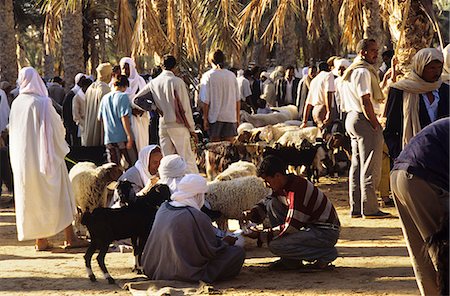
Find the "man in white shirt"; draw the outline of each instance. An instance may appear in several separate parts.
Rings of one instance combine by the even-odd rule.
[[[327,63],[321,62],[318,67],[319,69],[319,74],[311,81],[309,90],[303,113],[303,122],[301,127],[305,127],[307,125],[308,117],[312,109],[313,120],[321,130],[327,124],[332,121],[331,115],[332,103],[335,91],[334,78],[333,74],[329,71],[329,67]]]
[[[195,125],[193,119],[192,111],[186,85],[182,79],[176,76],[173,72],[176,66],[176,60],[174,56],[170,55],[166,55],[163,59],[162,69],[162,73],[148,83],[136,96],[134,103],[140,106],[139,99],[143,97],[148,93],[151,92],[153,100],[161,115],[159,122],[159,130],[160,144],[163,156],[174,154],[180,155],[185,161],[187,165],[186,173],[198,173],[195,156],[191,147],[190,136],[195,136]]]
[[[250,83],[248,77],[251,77],[251,71],[249,70],[241,70],[237,71],[237,79],[240,96],[241,101],[243,101],[249,104],[250,104],[250,100],[252,93],[250,86]]]
[[[345,101],[345,108],[347,112],[346,129],[351,138],[352,152],[351,168],[349,174],[349,193],[352,218],[387,218],[392,215],[379,210],[377,196],[375,191],[380,181],[382,160],[383,144],[382,128],[377,119],[375,110],[383,96],[379,84],[378,72],[373,66],[376,62],[378,54],[378,45],[374,39],[363,39],[358,43],[357,48],[358,55],[343,75],[342,97]]]
[[[203,104],[203,115],[204,127],[208,132],[211,142],[224,141],[232,141],[237,134],[237,129],[240,119],[240,95],[237,81],[235,76],[231,71],[224,69],[225,57],[221,50],[216,50],[209,55],[209,59],[212,67],[213,68],[202,75],[200,86],[200,92],[199,96]]]

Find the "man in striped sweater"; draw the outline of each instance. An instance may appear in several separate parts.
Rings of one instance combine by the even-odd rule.
[[[270,266],[270,270],[290,270],[302,268],[315,269],[329,269],[333,267],[332,263],[338,256],[335,246],[339,237],[340,225],[336,210],[330,200],[316,187],[310,182],[304,178],[296,175],[286,174],[287,165],[279,158],[272,156],[267,156],[261,163],[258,169],[258,173],[273,190],[273,195],[257,203],[251,210],[244,212],[244,220],[249,220],[256,223],[261,223],[267,215],[272,227],[262,232],[254,230],[247,236],[255,238],[266,238],[270,251],[281,258]],[[304,266],[303,261],[311,263]]]

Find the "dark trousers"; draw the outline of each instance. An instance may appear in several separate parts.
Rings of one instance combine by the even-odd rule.
[[[3,183],[7,187],[9,191],[13,192],[13,183],[12,172],[9,155],[9,151],[8,147],[4,147],[0,148],[0,193],[1,191],[1,186]]]

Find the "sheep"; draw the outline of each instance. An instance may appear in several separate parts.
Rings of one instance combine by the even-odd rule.
[[[284,133],[276,142],[277,144],[281,144],[283,146],[290,146],[294,145],[298,146],[302,141],[304,139],[308,140],[308,142],[313,143],[315,143],[317,138],[319,138],[322,136],[319,128],[315,127],[305,127],[305,128],[289,130]]]
[[[227,141],[220,142],[215,142],[206,144],[205,157],[205,163],[207,179],[211,181],[221,172],[223,172],[230,164],[239,160],[239,154],[236,147],[231,143]]]
[[[262,179],[255,176],[248,176],[226,181],[214,181],[208,183],[208,191],[204,198],[211,204],[211,209],[222,212],[222,216],[216,221],[219,228],[223,230],[227,230],[227,219],[236,219],[240,220],[242,216],[242,212],[251,208],[262,199],[270,195],[272,191],[271,189],[266,187]]]
[[[75,218],[74,226],[77,234],[80,236],[81,232],[80,215],[85,212],[90,212],[99,207],[106,207],[108,202],[108,196],[109,192],[108,185],[119,178],[123,171],[121,167],[113,163],[108,163],[98,167],[93,162],[79,162],[70,170],[69,177],[73,190],[78,213]]]
[[[109,245],[116,240],[131,238],[135,259],[135,270],[142,274],[141,261],[141,255],[147,239],[152,227],[158,207],[165,201],[170,199],[170,191],[167,185],[158,184],[152,188],[146,196],[139,198],[133,203],[124,207],[115,209],[109,208],[97,208],[90,212],[83,213],[81,221],[88,229],[91,236],[91,242],[84,256],[86,269],[90,280],[95,283],[96,279],[91,267],[91,259],[96,250],[99,250],[97,261],[109,284],[115,283],[114,279],[109,274],[104,261]],[[126,182],[122,182],[122,186],[126,186]],[[129,181],[127,186],[132,187]]]
[[[252,115],[246,112],[241,110],[240,113],[241,122],[248,122],[252,124],[252,125],[256,127],[260,127],[268,125],[271,125],[287,121],[293,119],[291,113],[287,111],[280,112],[276,112],[269,114],[254,114]]]
[[[299,113],[298,115],[298,110],[297,106],[293,105],[287,105],[285,106],[277,107],[273,107],[270,109],[280,112],[289,112],[291,116],[290,120],[291,119],[298,119]]]
[[[223,181],[235,179],[239,177],[250,176],[256,176],[256,167],[253,163],[245,161],[237,161],[239,162],[232,163],[228,168],[218,175],[216,176],[215,180],[219,181]]]
[[[254,128],[255,128],[252,124],[248,122],[243,122],[245,123],[240,124],[237,129],[237,133],[239,134],[244,131],[249,131],[253,129]]]

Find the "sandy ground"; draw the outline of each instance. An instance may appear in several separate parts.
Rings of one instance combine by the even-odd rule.
[[[347,178],[321,178],[320,188],[333,200],[343,225],[340,239],[337,245],[340,256],[335,262],[336,268],[332,271],[309,273],[301,273],[297,271],[273,272],[268,271],[268,264],[278,259],[272,256],[265,246],[258,248],[255,241],[248,240],[246,244],[247,258],[240,275],[232,280],[214,284],[215,293],[226,295],[381,295],[415,295],[419,294],[401,231],[399,219],[369,220],[349,218]],[[116,285],[110,285],[103,279],[95,260],[93,260],[94,273],[97,273],[98,282],[92,284],[86,277],[83,259],[84,249],[66,251],[59,247],[49,252],[35,252],[32,241],[18,242],[16,234],[14,209],[6,204],[7,198],[3,197],[0,200],[0,295],[130,295],[129,291],[122,289],[124,283],[143,278],[130,272],[134,261],[132,254],[115,252],[107,253],[106,263],[111,275],[116,279]],[[61,245],[64,237],[60,234],[50,239],[56,245]],[[397,215],[396,208],[388,208],[387,211]]]

